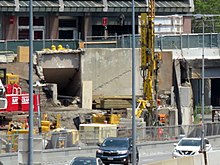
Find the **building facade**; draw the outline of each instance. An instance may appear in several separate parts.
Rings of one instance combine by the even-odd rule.
[[[75,1],[67,0],[33,0],[33,33],[34,39],[85,39],[86,36],[103,36],[107,31],[109,35],[131,34],[132,30],[132,1],[125,0],[119,1],[121,0],[79,0]],[[0,40],[17,40],[28,39],[29,35],[29,0],[8,0],[4,1],[0,0]],[[176,23],[171,21],[168,25],[163,16],[179,14],[184,15],[194,12],[193,0],[156,0],[155,4],[156,8],[156,16],[160,16],[155,23],[155,27],[159,30],[167,26],[176,25]],[[138,33],[138,17],[140,13],[148,11],[148,1],[144,0],[135,0],[135,7],[136,27],[136,33]],[[186,33],[191,33],[191,18],[186,16],[181,19],[182,25],[181,23],[182,28],[181,32]]]

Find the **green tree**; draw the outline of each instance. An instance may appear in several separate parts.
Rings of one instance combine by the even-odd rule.
[[[195,0],[194,3],[195,7],[195,11],[194,14],[199,14],[212,15],[216,15],[212,17],[206,17],[204,18],[205,28],[205,32],[210,33],[210,32],[214,32],[218,33],[220,32],[220,0]],[[202,32],[202,23],[203,22],[194,20],[193,25],[193,29],[191,29],[195,32]],[[217,16],[218,14],[219,16]]]

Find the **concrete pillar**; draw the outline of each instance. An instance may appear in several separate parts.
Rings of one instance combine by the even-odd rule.
[[[48,36],[47,34],[46,37],[48,39],[58,39],[59,35],[58,37],[59,29],[59,20],[58,16],[49,16],[48,18],[47,16],[47,21],[48,25],[46,25],[47,32]]]
[[[92,36],[92,17],[90,15],[86,15],[84,18],[84,33],[86,39],[86,36]]]
[[[204,94],[205,100],[204,98],[205,102],[205,105],[211,105],[211,79],[205,79],[205,92],[204,90],[205,96]]]
[[[91,109],[92,109],[92,81],[83,81],[82,86],[82,108]]]
[[[3,30],[3,35],[5,32],[5,37],[3,39],[9,40],[12,39],[18,39],[17,36],[17,17],[15,16],[4,16],[3,18],[4,26],[2,26]]]
[[[0,19],[0,31],[1,31],[0,35],[0,39],[3,39],[2,33],[3,29],[2,31],[3,27],[3,23],[2,18],[3,16],[1,14]]]
[[[61,104],[57,99],[58,94],[57,91],[57,84],[49,83],[47,83],[48,88],[52,91],[52,102],[56,105],[61,105]]]
[[[28,134],[20,134],[18,140],[18,164],[21,165],[27,165],[28,159]],[[42,136],[38,135],[34,135],[33,138],[33,155],[34,153],[33,161],[33,165],[42,165],[42,156],[43,158],[42,152],[44,147],[43,144]]]
[[[192,19],[191,21],[192,17],[190,17],[184,16],[183,19],[183,33],[188,33],[186,34],[191,33],[191,29],[192,25],[191,26]]]
[[[180,98],[182,114],[182,122],[183,120],[182,124],[184,125],[188,125],[192,124],[193,108],[193,96],[191,86],[188,87],[182,86],[180,88],[179,86],[180,92]]]

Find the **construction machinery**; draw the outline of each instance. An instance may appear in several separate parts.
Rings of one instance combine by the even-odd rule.
[[[136,116],[137,118],[141,118],[143,117],[147,125],[154,125],[158,120],[157,112],[158,88],[158,70],[160,65],[161,59],[161,54],[159,53],[155,53],[154,46],[155,38],[154,29],[155,7],[155,0],[149,0],[148,2],[149,6],[149,10],[148,13],[141,13],[141,64],[140,68],[143,80],[143,94],[142,98],[138,99],[138,105],[136,109]]]
[[[7,139],[4,140],[8,143],[6,144],[11,144],[11,150],[16,152],[18,148],[18,139],[19,135],[24,134],[28,134],[29,132],[29,124],[28,126],[29,115],[17,115],[13,117],[13,119],[9,122],[8,126],[7,135],[6,133]],[[56,119],[55,121],[49,120],[48,116],[47,114],[43,114],[43,117],[41,121],[41,132],[39,132],[39,127],[38,130],[36,126],[34,129],[34,134],[41,133],[39,134],[43,133],[45,136],[45,142],[48,143],[48,142],[52,137],[53,132],[56,132],[56,135],[60,134],[64,134],[62,133],[65,132],[69,131],[70,132],[74,132],[69,130],[65,131],[64,131],[61,129],[61,125],[60,121],[61,119],[61,115],[59,114],[56,115]]]
[[[1,82],[0,84],[1,98],[0,111],[1,113],[14,112],[28,112],[29,108],[29,93],[23,92],[21,87],[19,85],[15,84],[7,84],[5,87]],[[36,112],[39,104],[39,94],[34,94],[33,97],[34,107],[33,107],[35,112]]]
[[[24,92],[19,84],[19,76],[12,73],[7,73],[5,68],[0,68],[0,94],[1,94],[0,98],[1,102],[0,107],[0,111],[1,113],[16,112],[28,112],[29,110],[29,93]],[[34,94],[33,97],[34,107],[33,107],[35,112],[37,111],[39,103],[39,94]]]
[[[116,114],[102,113],[95,113],[97,114],[93,114],[92,117],[92,123],[112,124],[119,124],[121,116],[120,114]]]
[[[48,116],[49,115],[45,113],[44,115],[43,113],[43,117],[41,121],[41,125],[42,133],[46,133],[52,131],[50,130],[60,129],[61,127],[61,115],[59,114],[56,115],[56,120],[52,121],[49,120]]]

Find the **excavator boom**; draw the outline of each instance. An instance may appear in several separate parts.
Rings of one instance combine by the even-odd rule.
[[[157,94],[158,78],[158,74],[159,64],[161,59],[161,55],[159,53],[155,53],[154,47],[155,37],[154,29],[155,7],[155,0],[149,0],[148,3],[149,5],[149,9],[148,13],[141,13],[141,65],[140,67],[143,80],[143,94],[142,99],[138,99],[138,106],[136,110],[136,117],[141,118],[139,117],[144,117],[146,122],[147,122],[147,125],[152,125],[154,120],[156,119],[154,111],[157,106]]]

